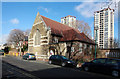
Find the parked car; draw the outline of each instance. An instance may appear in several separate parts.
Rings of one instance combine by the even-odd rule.
[[[0,53],[0,55],[4,55],[4,53]]]
[[[0,55],[4,55],[4,50],[0,50]]]
[[[99,59],[94,59],[94,60],[90,62],[86,62],[82,65],[82,69],[86,71],[94,71],[101,72],[106,74],[107,73],[111,74],[111,75],[116,77],[120,76],[120,59],[116,59],[106,58],[97,58]]]
[[[57,55],[53,55],[49,58],[49,62],[47,63],[52,64],[56,64],[60,65],[64,67],[65,66],[69,66],[76,67],[76,63],[73,61],[63,56]]]
[[[30,53],[26,53],[25,56],[24,54],[22,58],[26,60],[36,60],[36,58],[34,54]]]

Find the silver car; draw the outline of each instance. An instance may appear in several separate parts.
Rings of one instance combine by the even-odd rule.
[[[24,54],[22,58],[26,60],[36,60],[36,58],[34,54],[30,53],[26,53],[25,56]]]

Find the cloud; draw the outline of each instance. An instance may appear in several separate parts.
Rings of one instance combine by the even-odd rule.
[[[100,8],[101,4],[99,1],[99,3],[89,2],[83,2],[83,3],[77,6],[75,6],[75,10],[85,17],[89,17],[87,18],[92,17],[94,16],[94,12],[100,10],[101,6]]]
[[[40,9],[41,9],[48,13],[48,8],[46,8],[41,6],[37,8]]]
[[[99,11],[100,10],[108,7],[109,4],[110,8],[115,9],[115,18],[118,14],[116,13],[118,13],[118,9],[115,7],[118,6],[118,1],[120,1],[120,0],[116,0],[116,3],[115,0],[113,0],[110,2],[111,1],[107,2],[109,1],[105,2],[93,2],[96,0],[91,0],[91,2],[83,2],[80,4],[76,6],[75,7],[74,9],[80,14],[85,17],[91,18],[89,17],[94,17],[94,13],[95,11]]]
[[[13,24],[19,24],[19,20],[16,18],[12,19],[9,21]]]
[[[4,35],[0,36],[0,45],[3,44],[5,44],[6,43],[8,38],[8,34],[2,34]]]

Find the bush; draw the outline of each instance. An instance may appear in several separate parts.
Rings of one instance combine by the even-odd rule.
[[[9,47],[5,47],[4,50],[5,53],[8,54],[11,48]]]

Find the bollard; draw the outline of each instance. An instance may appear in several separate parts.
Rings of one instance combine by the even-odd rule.
[[[14,57],[14,52],[13,55]]]
[[[5,57],[5,52],[4,55]]]
[[[16,53],[16,56],[18,56],[18,53]]]

